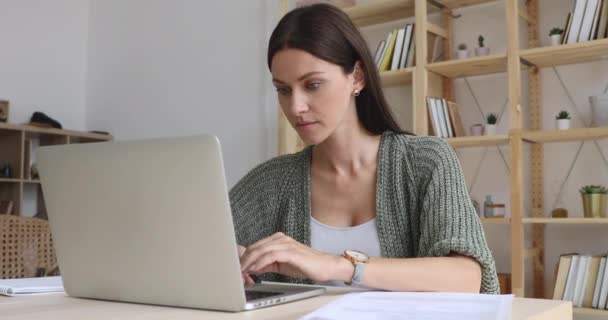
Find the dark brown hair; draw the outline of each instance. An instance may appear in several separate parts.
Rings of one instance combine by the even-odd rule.
[[[328,4],[317,4],[303,7],[291,11],[281,19],[270,37],[267,59],[268,66],[270,70],[273,57],[279,51],[286,48],[300,49],[323,60],[340,66],[346,75],[353,72],[358,60],[365,75],[366,86],[356,98],[356,107],[359,120],[368,131],[375,134],[380,134],[388,130],[393,132],[411,134],[400,129],[391,112],[382,91],[378,71],[365,41],[357,28],[346,14],[338,8]]]

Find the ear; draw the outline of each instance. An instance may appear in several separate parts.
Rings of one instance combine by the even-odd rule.
[[[360,61],[357,61],[354,68],[353,72],[354,88],[360,91],[361,91],[365,88],[366,84],[365,78],[365,74]]]

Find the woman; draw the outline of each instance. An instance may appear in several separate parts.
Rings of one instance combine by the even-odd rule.
[[[302,140],[309,146],[299,153],[277,157],[253,169],[231,190],[230,195],[244,281],[252,284],[251,274],[261,274],[262,279],[298,283],[349,284],[391,291],[439,291],[499,293],[494,261],[487,246],[481,225],[469,197],[457,157],[449,145],[437,137],[417,137],[401,131],[390,113],[380,87],[379,76],[365,41],[351,21],[341,10],[329,5],[320,4],[293,10],[283,18],[271,35],[268,52],[268,64],[283,112]]]

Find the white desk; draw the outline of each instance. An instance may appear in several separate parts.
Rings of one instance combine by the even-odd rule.
[[[237,313],[216,312],[190,309],[165,307],[72,298],[60,293],[15,297],[6,297],[0,296],[0,319],[23,320],[44,320],[59,319],[66,320],[125,319],[149,320],[182,319],[213,320],[236,319],[263,319],[267,320],[290,319],[296,319],[308,313],[337,298],[342,294],[351,291],[347,289],[330,287],[325,295],[317,297],[252,311]],[[543,320],[572,320],[572,306],[570,302],[547,300],[515,298],[513,302],[512,320],[526,319]]]

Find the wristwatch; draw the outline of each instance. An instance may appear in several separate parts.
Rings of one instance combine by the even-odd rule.
[[[350,282],[346,282],[347,285],[361,286],[363,281],[363,274],[366,266],[369,261],[369,256],[362,252],[354,250],[345,250],[343,256],[353,264],[354,268],[354,272],[352,278]]]

